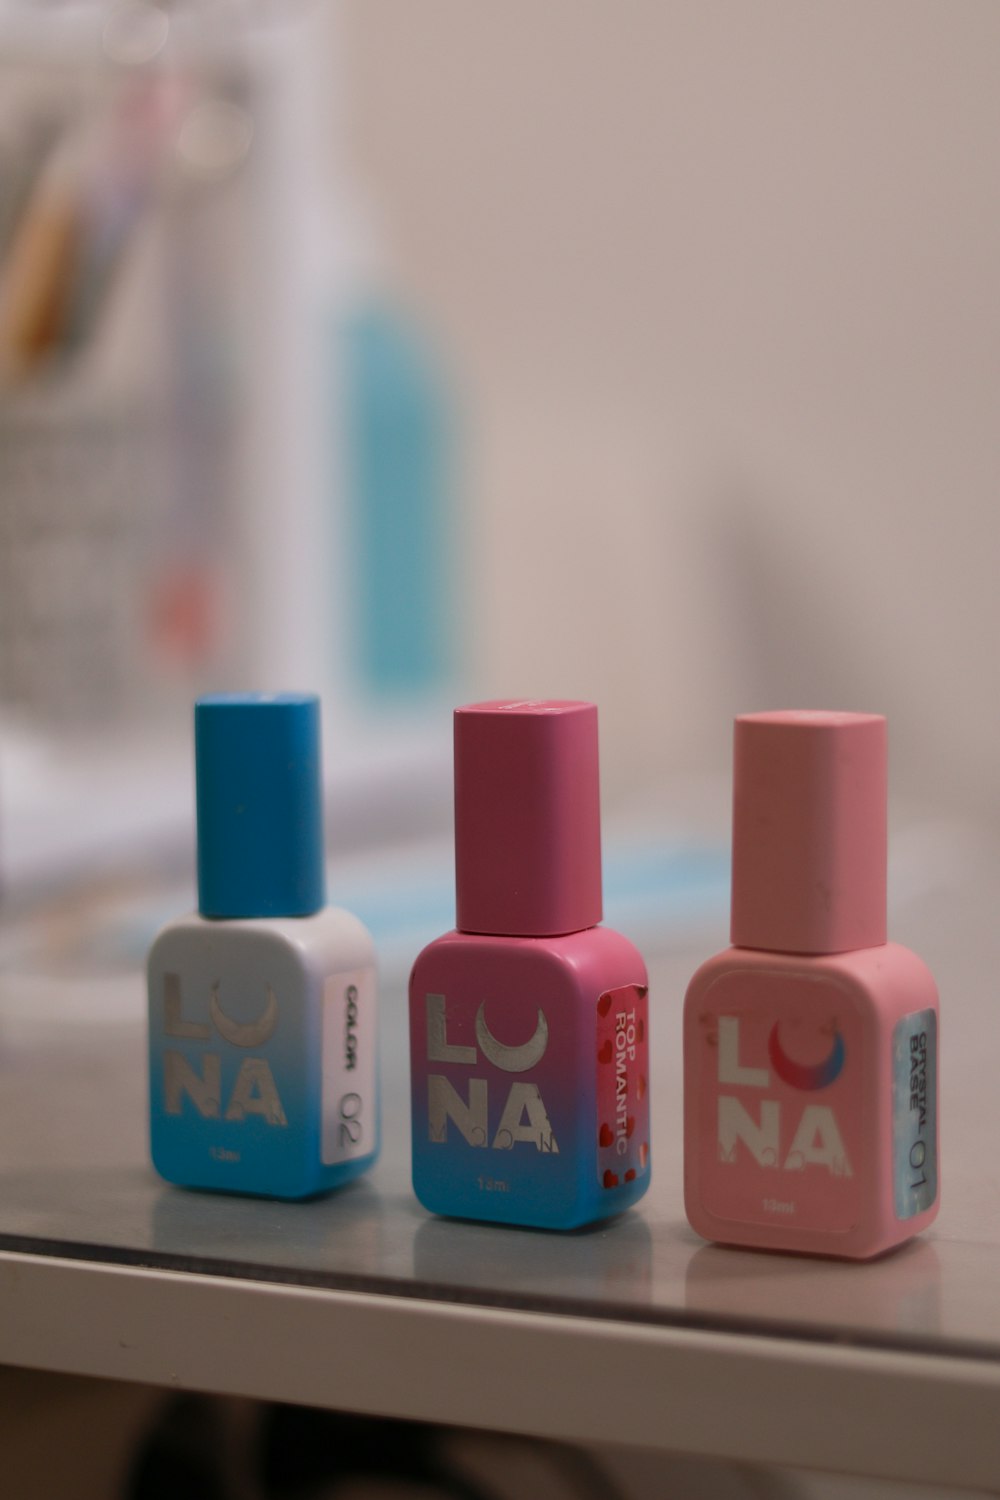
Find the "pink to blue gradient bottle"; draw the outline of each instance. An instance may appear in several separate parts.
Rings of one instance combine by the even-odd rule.
[[[684,1007],[685,1199],[688,1220],[705,1238],[734,1245],[865,1259],[889,1250],[929,1226],[938,1211],[937,990],[930,972],[914,952],[886,940],[886,721],[879,715],[782,711],[742,716],[735,724],[731,948],[704,963],[690,983]]]
[[[500,700],[458,708],[454,719],[457,928],[426,947],[415,962],[410,983],[413,1185],[421,1204],[436,1214],[553,1229],[570,1229],[619,1213],[642,1196],[650,1181],[647,976],[643,958],[627,938],[600,926],[602,902],[597,712],[590,702]]]

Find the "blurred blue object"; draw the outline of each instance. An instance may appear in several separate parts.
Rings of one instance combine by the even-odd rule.
[[[383,700],[417,699],[446,686],[457,670],[458,576],[453,493],[453,428],[443,376],[423,335],[390,307],[374,299],[365,303],[342,327],[346,376],[346,459],[348,542],[352,550],[354,640],[350,643],[359,688],[366,695]]]

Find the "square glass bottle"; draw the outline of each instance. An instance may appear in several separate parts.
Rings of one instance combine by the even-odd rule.
[[[339,1186],[372,1166],[378,1152],[376,971],[373,941],[361,922],[346,910],[325,906],[319,704],[314,695],[222,695],[200,700],[195,710],[199,910],[170,923],[155,939],[148,959],[151,1148],[154,1165],[164,1178],[178,1185],[297,1199]]]
[[[915,953],[886,941],[886,723],[880,715],[783,711],[741,716],[735,727],[732,947],[703,964],[690,982],[684,1007],[685,1201],[689,1222],[704,1237],[730,1244],[864,1259],[884,1252],[928,1226],[938,1209],[937,1049],[938,997],[933,977]]]
[[[501,700],[462,707],[455,712],[455,782],[457,929],[427,946],[416,960],[410,980],[413,1182],[419,1201],[437,1214],[557,1229],[573,1228],[620,1212],[644,1194],[650,1177],[647,972],[642,957],[628,939],[598,925],[602,914],[597,712],[593,703],[554,700]]]

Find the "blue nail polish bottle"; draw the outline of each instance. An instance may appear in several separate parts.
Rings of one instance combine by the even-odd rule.
[[[168,925],[153,942],[148,961],[151,1147],[154,1166],[165,1179],[178,1185],[294,1199],[333,1189],[371,1167],[378,1153],[376,961],[372,939],[360,921],[345,910],[325,906],[319,700],[313,695],[216,695],[198,701],[195,711],[199,910]]]

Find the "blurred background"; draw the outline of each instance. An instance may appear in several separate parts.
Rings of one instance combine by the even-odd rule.
[[[140,968],[156,927],[193,902],[192,698],[202,691],[314,689],[323,694],[332,898],[356,910],[377,938],[386,997],[400,1001],[413,953],[452,922],[450,709],[457,702],[504,696],[590,697],[600,704],[607,918],[648,949],[708,952],[726,942],[730,727],[736,712],[794,706],[887,712],[891,726],[893,913],[995,870],[1000,712],[992,685],[1000,636],[1000,198],[1000,8],[991,0],[551,0],[127,3],[0,0],[0,1023],[9,1055],[60,1034],[86,994],[88,1027],[141,1025]],[[677,1481],[684,1494],[765,1494],[764,1478],[710,1474]],[[620,1493],[665,1493],[665,1480],[621,1474]],[[767,1493],[818,1495],[817,1485],[772,1475]],[[53,1396],[20,1390],[43,1422]]]
[[[468,423],[468,543],[476,682],[594,695],[602,706],[607,787],[612,791],[701,767],[726,768],[730,715],[752,707],[823,703],[890,714],[896,787],[920,799],[995,805],[999,720],[990,681],[998,638],[997,543],[1000,224],[995,187],[1000,120],[996,72],[1000,14],[991,3],[629,3],[613,6],[567,0],[469,7],[447,0],[403,8],[368,0],[345,9],[354,162],[377,191],[400,280],[445,339],[460,377]]]
[[[1000,718],[990,683],[998,637],[996,408],[1000,377],[998,9],[983,3],[579,3],[341,0],[340,5],[21,3],[0,8],[0,863],[8,888],[109,851],[190,846],[189,706],[196,691],[251,687],[323,690],[331,784],[353,837],[448,823],[449,709],[455,701],[506,695],[588,696],[601,705],[605,805],[682,810],[724,831],[732,714],[793,704],[884,711],[891,717],[894,793],[909,806],[993,819]]]

